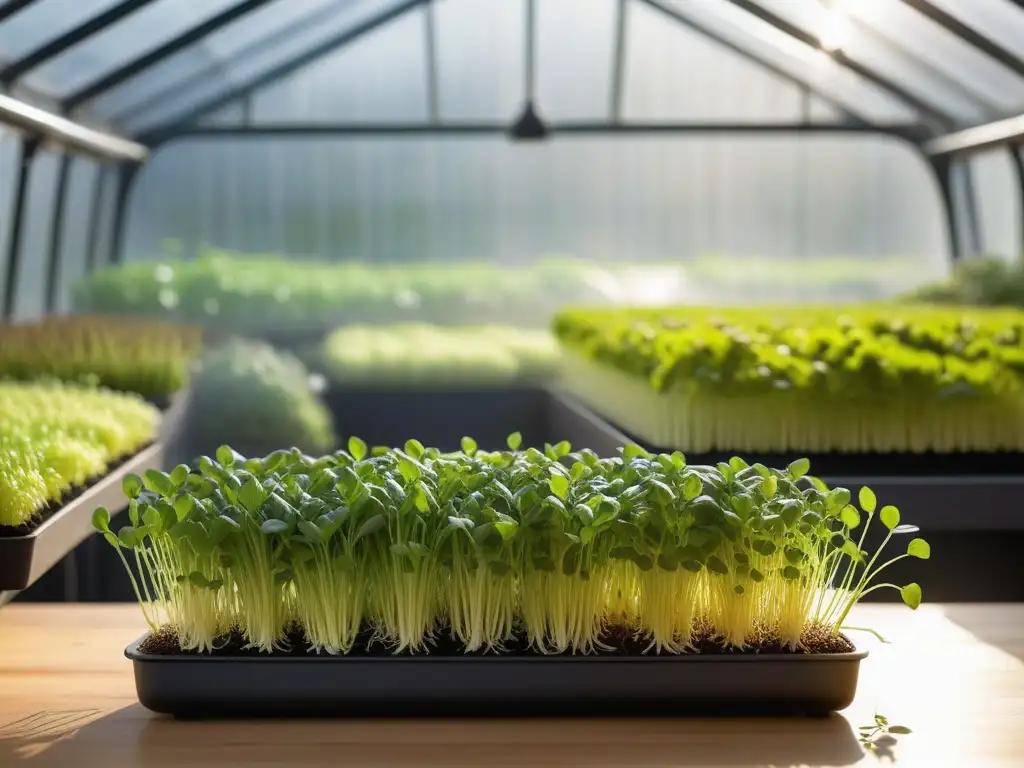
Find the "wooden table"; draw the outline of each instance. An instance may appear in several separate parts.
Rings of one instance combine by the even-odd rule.
[[[66,766],[108,768],[127,766],[308,766],[331,765],[388,766],[761,766],[878,765],[892,760],[903,767],[1021,768],[1024,764],[1024,605],[924,605],[916,614],[901,606],[861,606],[853,623],[875,627],[892,642],[888,646],[864,635],[872,654],[863,666],[858,699],[846,712],[827,719],[436,720],[180,722],[145,711],[137,702],[130,663],[122,656],[123,647],[142,632],[143,622],[136,606],[14,605],[0,611],[0,766]],[[864,753],[854,737],[856,727],[870,722],[875,710],[914,730],[874,756]]]

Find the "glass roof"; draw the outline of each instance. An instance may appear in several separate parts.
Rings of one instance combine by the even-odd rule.
[[[508,120],[518,112],[525,94],[527,0],[117,0],[35,0],[0,23],[0,81],[16,81],[59,102],[75,98],[117,72],[108,89],[87,98],[76,113],[132,135],[196,121],[254,88],[251,117],[265,119],[422,121],[431,117],[444,121]],[[622,119],[653,120],[786,120],[807,89],[836,116],[848,115],[870,122],[925,122],[949,130],[1024,112],[1024,4],[1009,0],[626,0],[622,70]],[[619,0],[535,0],[535,93],[540,114],[553,120],[609,120],[612,110]],[[128,63],[191,32],[197,38],[135,73],[118,72]],[[723,86],[753,67],[762,71],[761,85],[737,96]],[[720,70],[697,79],[721,79],[722,90],[690,83],[697,63]],[[349,98],[319,104],[314,96],[332,82]],[[76,39],[61,50],[40,51],[69,33]],[[33,64],[4,75],[4,69],[30,56]],[[665,69],[682,73],[673,81],[658,75]],[[101,17],[106,23],[81,26]]]

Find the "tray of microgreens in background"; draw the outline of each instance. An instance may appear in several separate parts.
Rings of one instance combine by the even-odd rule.
[[[822,714],[846,707],[854,698],[860,661],[866,656],[841,632],[849,610],[867,592],[894,587],[913,609],[921,602],[921,587],[874,582],[879,571],[899,559],[930,557],[928,542],[914,537],[887,561],[860,548],[864,532],[873,525],[886,531],[883,544],[915,530],[865,488],[854,505],[849,491],[809,478],[806,460],[778,470],[737,458],[717,466],[691,466],[680,453],[653,455],[632,444],[608,458],[561,443],[522,450],[516,433],[503,451],[485,452],[466,437],[459,452],[444,453],[409,439],[403,449],[373,449],[354,437],[346,450],[318,458],[287,450],[248,460],[226,446],[190,466],[125,478],[132,525],[112,531],[108,510],[96,509],[92,523],[108,542],[140,568],[130,578],[151,631],[127,648],[141,704],[155,711],[184,716],[475,712],[505,714],[676,711]]]
[[[25,383],[7,381],[0,383],[0,444],[5,448],[0,456],[0,590],[24,590],[89,535],[92,511],[100,504],[119,509],[125,505],[121,483],[125,475],[161,466],[162,448],[155,442],[160,422],[159,410],[137,396],[55,382]]]

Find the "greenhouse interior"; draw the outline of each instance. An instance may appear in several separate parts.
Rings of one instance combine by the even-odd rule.
[[[473,765],[516,763],[620,765],[869,765],[886,756],[908,767],[1024,765],[1024,313],[1024,0],[3,0],[0,4],[0,695],[0,765],[318,764]],[[593,719],[502,724],[509,715],[629,714],[605,730]],[[296,725],[294,715],[365,717],[389,716],[388,725]],[[432,737],[413,723],[448,713]],[[266,728],[245,730],[238,718],[267,717]]]

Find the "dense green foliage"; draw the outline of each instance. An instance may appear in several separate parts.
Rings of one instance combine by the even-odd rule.
[[[983,306],[1007,306],[1024,307],[1024,263],[1007,261],[996,257],[976,257],[957,262],[950,277],[943,281],[923,286],[907,294],[905,299],[912,302]]]
[[[299,360],[289,353],[277,350],[262,342],[234,339],[206,354],[195,377],[185,425],[185,449],[190,456],[213,449],[226,439],[246,452],[265,453],[281,445],[297,446],[302,450],[316,453],[330,450],[335,442],[331,413],[311,389],[309,373]]]
[[[463,323],[496,322],[543,325],[564,301],[585,302],[602,294],[589,283],[590,267],[567,259],[545,259],[528,268],[490,263],[429,263],[398,265],[311,261],[273,256],[245,256],[206,248],[197,259],[126,263],[94,272],[76,289],[75,304],[80,311],[153,316],[198,322],[207,326],[247,332],[326,329],[347,322],[384,323],[409,322]]]
[[[755,450],[935,450],[1024,448],[1024,312],[1013,310],[968,310],[915,306],[848,308],[571,310],[556,317],[555,332],[573,356],[567,385],[634,434],[660,445],[696,450],[716,448]]]
[[[155,438],[159,424],[159,411],[136,396],[52,381],[31,383],[4,381],[0,383],[0,526],[21,526],[31,523],[50,504],[58,502],[72,489],[106,473],[109,465],[136,452]]]
[[[350,651],[363,627],[396,650],[425,649],[439,632],[449,632],[468,650],[498,650],[520,631],[541,652],[594,652],[608,626],[634,631],[658,651],[686,652],[697,628],[708,628],[727,645],[741,647],[759,636],[772,635],[796,650],[809,626],[837,633],[852,605],[870,590],[894,586],[913,609],[922,599],[919,585],[870,584],[881,569],[904,557],[929,558],[928,543],[914,538],[900,555],[884,563],[863,549],[864,535],[876,517],[887,530],[883,548],[894,534],[911,532],[893,506],[877,509],[873,493],[863,488],[857,510],[845,488],[830,489],[806,476],[810,464],[802,459],[779,471],[737,459],[717,466],[688,466],[682,454],[653,455],[627,445],[617,457],[603,459],[586,450],[573,454],[568,443],[520,451],[518,434],[509,437],[509,451],[483,452],[467,437],[460,452],[446,455],[410,439],[402,449],[368,451],[362,440],[350,439],[349,450],[318,458],[283,450],[248,460],[226,447],[190,466],[125,479],[131,525],[114,532],[106,509],[97,509],[93,523],[126,562],[125,551],[137,559],[142,578],[133,585],[153,630],[168,622],[185,648],[210,649],[218,636],[236,627],[259,650],[279,649],[292,622],[300,624],[313,648],[333,653]]]
[[[559,357],[558,345],[548,331],[501,326],[448,327],[425,325],[400,325],[396,326],[347,326],[334,331],[326,340],[324,348],[324,365],[331,379],[342,385],[372,385],[376,384],[428,386],[449,384],[470,385],[505,384],[544,380],[552,376]]]
[[[201,348],[201,334],[196,328],[150,323],[131,322],[107,317],[51,317],[37,322],[0,325],[0,377],[22,380],[50,377],[72,382],[93,383],[121,391],[134,392],[150,397],[172,394],[187,385],[190,365]]]

